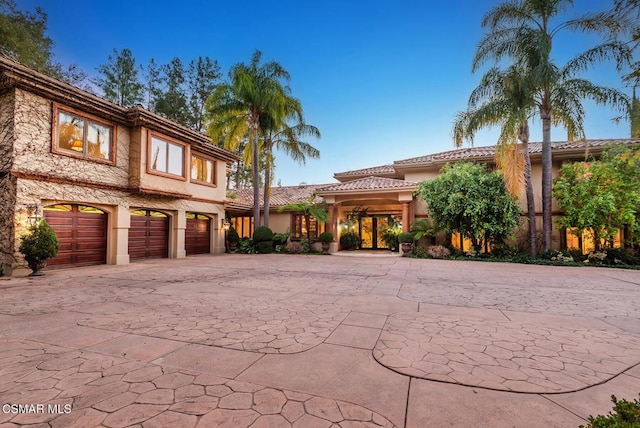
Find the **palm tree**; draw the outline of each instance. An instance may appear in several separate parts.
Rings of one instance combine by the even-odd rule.
[[[274,160],[273,149],[282,150],[298,163],[304,164],[307,158],[319,158],[320,154],[316,148],[301,139],[306,136],[320,138],[320,133],[317,127],[304,123],[301,103],[295,98],[287,96],[280,99],[283,103],[282,108],[277,110],[280,116],[262,116],[260,126],[264,145],[265,161],[264,204],[264,225],[269,227],[270,194]],[[290,120],[296,121],[295,126],[288,125]]]
[[[254,227],[258,227],[260,223],[259,178],[259,131],[261,117],[279,117],[279,110],[283,104],[282,99],[288,96],[289,88],[281,82],[288,82],[290,78],[289,73],[278,63],[274,61],[260,64],[262,53],[256,50],[253,55],[250,64],[239,63],[232,67],[229,73],[229,81],[218,86],[207,102],[207,109],[208,131],[213,141],[222,141],[225,147],[231,150],[237,149],[243,139],[248,135],[251,158],[253,189],[253,207]]]
[[[522,190],[522,185],[525,184],[529,227],[530,254],[535,257],[537,250],[537,240],[535,206],[528,144],[529,140],[529,119],[534,114],[536,105],[529,80],[520,66],[511,66],[508,70],[502,71],[495,67],[490,69],[483,77],[479,85],[470,96],[468,110],[457,115],[453,130],[454,143],[459,148],[465,139],[473,143],[475,133],[486,126],[501,125],[501,132],[496,147],[496,163],[503,172],[508,190],[513,197],[520,197]],[[521,146],[516,142],[520,140]]]
[[[620,31],[627,24],[610,13],[592,14],[562,22],[556,25],[552,23],[563,11],[573,4],[573,0],[508,0],[488,11],[481,24],[489,30],[480,43],[473,61],[474,72],[490,58],[498,62],[506,58],[522,66],[532,81],[538,111],[542,124],[542,157],[543,249],[547,252],[551,247],[552,215],[551,208],[552,174],[551,125],[566,122],[553,107],[561,102],[577,121],[567,129],[569,140],[582,133],[582,122],[584,115],[581,100],[587,96],[602,104],[612,104],[625,109],[626,97],[621,92],[595,85],[588,81],[572,78],[579,72],[603,59],[616,59],[619,68],[631,57],[627,46],[615,40],[607,41],[588,50],[571,60],[563,68],[558,68],[551,59],[553,39],[560,31],[565,30],[611,34]]]
[[[330,220],[330,216],[324,203],[318,203],[314,202],[316,195],[312,194],[306,201],[289,204],[279,207],[278,212],[281,212],[287,210],[296,212],[302,214],[305,220],[307,235],[307,240],[311,242],[310,230],[311,218],[313,216],[318,224],[324,224]]]

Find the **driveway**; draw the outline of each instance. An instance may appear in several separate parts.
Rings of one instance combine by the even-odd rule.
[[[610,395],[634,400],[640,392],[640,271],[376,257],[261,255],[207,255],[178,260],[151,260],[123,266],[103,266],[52,271],[38,278],[0,278],[0,426],[39,424],[55,427],[120,426],[327,427],[392,426],[405,427],[480,426],[503,427],[578,427],[591,414],[605,414],[611,410]]]

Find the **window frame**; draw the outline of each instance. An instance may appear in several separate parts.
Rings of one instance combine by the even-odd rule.
[[[290,226],[291,234],[291,240],[297,241],[308,238],[306,232],[303,232],[303,229],[305,221],[305,215],[298,213],[291,213],[291,228]],[[326,231],[326,224],[319,223],[313,215],[310,215],[310,222],[309,226],[311,230],[310,237],[312,242],[318,241],[320,234]],[[316,227],[312,227],[313,224]]]
[[[202,154],[197,152],[191,152],[189,159],[190,159],[189,177],[191,182],[198,184],[207,186],[212,187],[217,187],[217,170],[218,168],[216,159]],[[212,162],[212,182],[197,179],[192,177],[191,174],[193,166],[193,158],[196,157],[206,161]]]
[[[52,153],[84,160],[111,165],[116,165],[117,159],[117,152],[116,137],[118,128],[116,124],[92,115],[55,103],[53,103],[52,133],[51,148]],[[59,147],[60,112],[74,116],[84,121],[83,140],[83,151],[80,152]],[[93,156],[85,152],[87,145],[89,121],[98,125],[106,127],[111,130],[110,140],[110,147],[111,155],[109,159]]]
[[[190,156],[189,145],[187,144],[161,134],[150,131],[147,132],[147,147],[146,172],[151,175],[155,175],[182,181],[187,181],[187,160]],[[169,144],[181,146],[183,150],[182,169],[182,175],[178,175],[167,172],[156,170],[151,168],[152,146],[153,137],[166,143],[167,143],[167,162],[169,158],[168,156]]]

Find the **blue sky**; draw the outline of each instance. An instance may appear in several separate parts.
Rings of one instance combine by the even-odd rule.
[[[48,35],[55,41],[54,54],[57,61],[76,64],[91,75],[96,75],[96,67],[106,62],[113,49],[130,48],[138,63],[145,65],[151,57],[162,65],[177,56],[185,62],[206,55],[217,60],[225,73],[235,63],[248,61],[256,48],[262,51],[264,60],[277,60],[290,72],[292,93],[302,101],[307,122],[320,128],[322,139],[310,142],[321,151],[321,158],[300,166],[280,154],[276,160],[276,184],[333,183],[333,173],[384,164],[411,157],[453,149],[451,129],[455,113],[466,108],[468,96],[480,79],[482,71],[471,74],[471,60],[482,33],[481,18],[497,1],[482,0],[424,1],[292,1],[228,1],[184,0],[180,2],[157,0],[17,0],[19,8],[31,10],[38,5],[48,14]],[[629,124],[624,120],[617,126],[610,121],[617,112],[587,103],[586,132],[588,138],[620,138],[629,136]],[[559,64],[599,41],[598,37],[567,33],[553,45]],[[599,84],[624,89],[612,64],[603,64],[583,76]],[[611,0],[576,0],[576,9],[567,11],[566,16],[609,8]],[[499,130],[491,129],[478,134],[474,145],[493,145]],[[533,141],[540,141],[540,121],[531,124]],[[553,130],[552,139],[561,140],[567,136],[563,130]]]

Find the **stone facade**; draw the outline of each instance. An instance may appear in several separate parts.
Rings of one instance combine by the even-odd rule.
[[[18,250],[20,239],[34,219],[43,215],[43,208],[57,204],[82,205],[97,208],[106,214],[106,264],[125,264],[129,262],[128,243],[132,210],[155,210],[168,216],[168,256],[174,258],[185,257],[185,233],[188,213],[199,213],[209,218],[211,252],[224,252],[224,233],[220,226],[225,215],[226,183],[225,176],[227,164],[236,160],[238,156],[210,144],[207,136],[179,125],[139,107],[125,109],[31,70],[0,56],[0,195],[2,202],[0,213],[0,259],[5,275],[10,275],[27,266]],[[58,108],[88,120],[98,120],[111,126],[115,142],[112,159],[107,161],[58,150],[56,121]],[[151,133],[161,138],[178,142],[183,148],[184,169],[183,177],[158,174],[147,165]],[[216,172],[214,183],[205,185],[190,178],[191,153],[203,156],[212,161]]]

